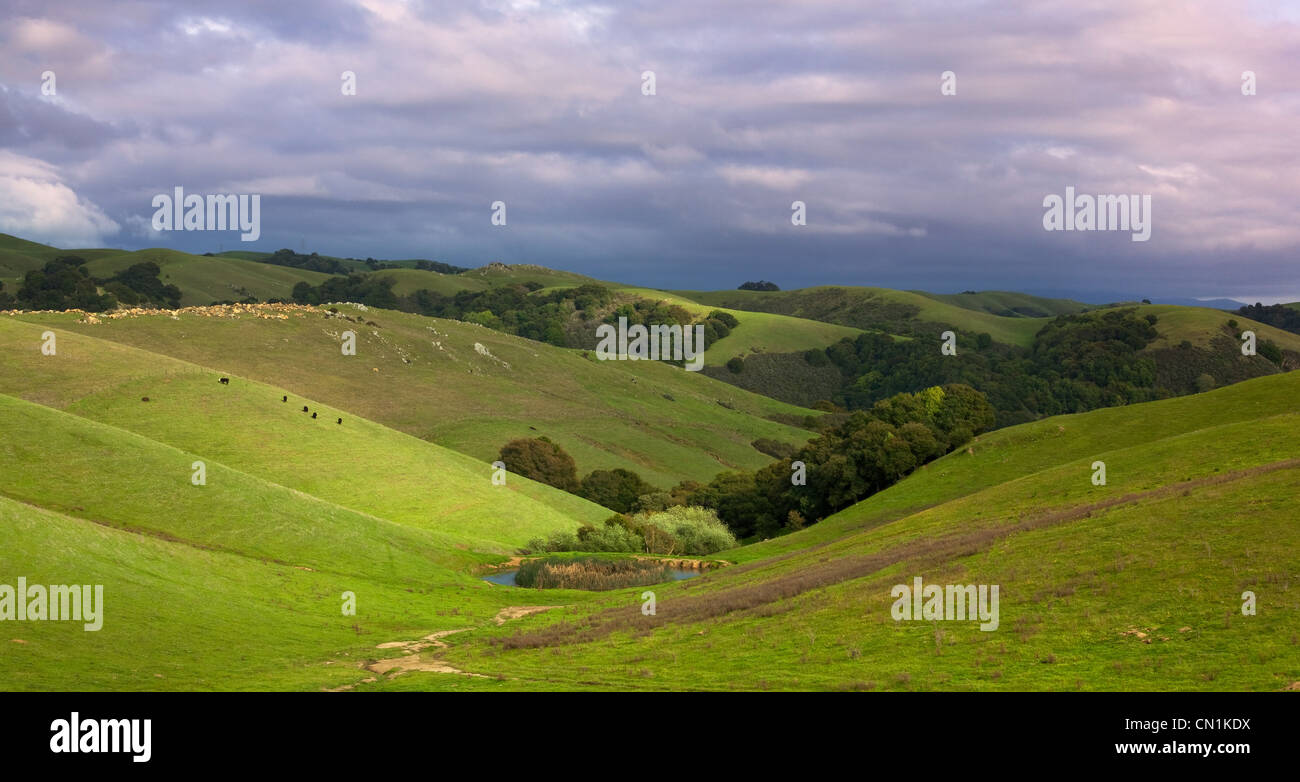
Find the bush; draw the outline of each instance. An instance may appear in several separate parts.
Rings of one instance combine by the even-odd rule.
[[[776,459],[782,459],[790,457],[796,450],[795,446],[787,443],[769,438],[759,438],[751,442],[752,447],[759,451]]]
[[[648,553],[697,555],[707,555],[736,546],[736,538],[712,509],[698,506],[674,506],[664,511],[650,514],[634,519],[634,524],[639,522]],[[657,535],[646,528],[653,528],[664,535]]]
[[[736,328],[739,324],[738,319],[729,313],[719,310],[715,310],[709,313],[708,318],[722,322],[726,326],[730,329]]]
[[[726,368],[734,374],[740,374],[744,368],[744,362],[743,358],[737,356],[728,360],[726,363]]]

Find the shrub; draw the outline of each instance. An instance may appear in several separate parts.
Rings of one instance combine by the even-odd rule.
[[[726,367],[734,374],[740,374],[744,368],[744,361],[742,357],[737,356],[727,360]]]
[[[790,457],[796,449],[795,446],[787,443],[769,438],[759,438],[750,443],[754,448],[760,452],[778,459],[782,459]]]
[[[633,520],[640,523],[644,540],[650,553],[698,555],[707,555],[736,546],[736,539],[729,529],[721,522],[713,509],[696,506],[673,506],[664,511],[646,515]],[[652,527],[667,535],[656,535],[646,530]]]
[[[708,314],[708,318],[720,321],[731,330],[735,328],[739,325],[739,321],[735,316],[721,310],[714,310]]]

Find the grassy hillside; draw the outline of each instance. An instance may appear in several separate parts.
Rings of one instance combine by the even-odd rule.
[[[0,282],[5,282],[7,292],[13,293],[17,291],[19,281],[29,271],[43,267],[45,263],[61,256],[74,255],[90,261],[103,257],[119,254],[123,250],[107,249],[87,249],[65,250],[0,233]]]
[[[105,585],[105,627],[91,634],[68,622],[13,622],[0,649],[2,689],[815,689],[902,690],[948,689],[1279,690],[1300,679],[1300,529],[1294,523],[1300,487],[1299,373],[1265,377],[1202,394],[1045,420],[992,432],[840,514],[801,532],[724,553],[735,564],[688,581],[656,586],[656,614],[641,613],[643,587],[604,593],[531,592],[483,583],[472,569],[538,532],[601,518],[603,509],[522,480],[493,488],[484,464],[357,416],[361,406],[428,421],[424,407],[490,424],[472,403],[483,396],[486,409],[517,416],[529,398],[561,397],[594,419],[590,437],[606,447],[620,437],[618,411],[649,418],[658,397],[687,432],[722,414],[752,419],[767,401],[738,396],[734,412],[709,399],[713,381],[649,362],[607,364],[462,324],[343,307],[376,322],[365,327],[302,308],[244,307],[78,322],[75,314],[0,316],[0,582]],[[890,588],[920,575],[929,584],[998,584],[999,629],[987,633],[967,621],[893,621]],[[359,357],[337,357],[332,331],[359,329]],[[59,338],[57,356],[40,354],[41,333],[51,328]],[[338,405],[293,389],[307,384],[340,396]],[[1241,593],[1257,594],[1258,615],[1241,615]],[[207,462],[207,485],[190,483],[194,460]],[[1106,462],[1107,486],[1090,482],[1095,460]],[[355,617],[340,612],[344,591],[358,599]],[[314,422],[299,411],[302,403],[327,414]],[[483,343],[497,361],[472,350]]]
[[[1089,305],[1067,299],[1041,297],[1023,293],[1003,291],[983,291],[971,293],[947,294],[937,294],[920,291],[909,291],[932,299],[964,308],[1005,317],[1027,317],[1038,318],[1077,313],[1093,308]]]
[[[740,291],[680,292],[682,296],[707,305],[743,310],[781,314],[857,328],[883,331],[896,334],[933,333],[948,329],[990,334],[995,341],[1026,346],[1048,318],[1004,317],[956,305],[927,294],[870,287],[845,287],[829,286],[777,292]]]
[[[650,689],[1136,689],[1279,690],[1300,679],[1300,596],[1294,576],[1300,566],[1300,529],[1292,522],[1300,479],[1300,417],[1289,403],[1300,390],[1300,375],[1289,373],[1191,397],[1057,418],[988,434],[876,496],[806,531],[731,553],[743,564],[658,590],[657,615],[644,617],[634,591],[527,619],[519,628],[485,627],[458,639],[445,660],[476,671],[556,687],[618,686]],[[970,622],[894,622],[890,587],[919,575],[928,583],[999,584],[1000,628],[984,633]],[[1105,460],[1109,484],[1095,487],[1090,480],[1092,461]],[[1257,593],[1258,615],[1243,617],[1241,595],[1246,589]],[[384,687],[438,686],[412,679],[375,684]]]
[[[102,257],[85,265],[91,276],[101,278],[109,277],[137,263],[151,261],[160,267],[160,277],[164,283],[176,285],[182,292],[182,306],[206,305],[215,301],[238,300],[251,296],[264,300],[272,298],[289,299],[294,285],[304,280],[315,286],[330,276],[321,273],[218,256],[197,256],[173,250],[157,248]]]
[[[139,434],[150,441],[209,459],[225,467],[344,506],[356,506],[397,523],[456,533],[481,549],[507,552],[533,535],[568,525],[573,519],[600,521],[607,511],[566,493],[522,479],[493,487],[487,464],[302,397],[283,402],[284,390],[236,377],[229,385],[218,384],[215,371],[153,353],[69,332],[59,332],[58,355],[46,357],[37,350],[10,350],[4,356],[0,392]],[[0,342],[9,346],[39,344],[41,327],[8,318],[0,320]],[[11,433],[14,440],[50,447],[36,431]],[[188,480],[189,460],[177,465],[175,475]],[[320,415],[316,420],[300,410],[305,404]],[[311,452],[311,459],[294,458]]]
[[[600,362],[577,351],[556,348],[464,323],[343,305],[337,318],[322,308],[264,306],[209,308],[129,317],[80,319],[75,315],[47,313],[17,316],[18,320],[131,346],[269,384],[489,462],[495,459],[502,444],[519,437],[549,436],[576,458],[579,472],[620,467],[634,470],[652,483],[665,488],[685,478],[706,481],[725,469],[761,467],[771,459],[750,446],[760,436],[795,444],[807,440],[811,433],[769,419],[779,414],[803,417],[808,411],[742,391],[694,373],[647,361]],[[345,329],[357,333],[357,356],[342,356],[339,339]]]
[[[734,356],[743,356],[755,353],[786,353],[826,346],[843,338],[856,336],[861,329],[846,326],[763,312],[746,311],[702,302],[694,297],[677,293],[636,287],[618,287],[619,291],[647,299],[665,301],[679,306],[696,315],[705,315],[718,308],[736,317],[741,322],[729,336],[713,344],[705,353],[706,366],[720,367]]]
[[[450,628],[489,620],[507,604],[465,570],[479,558],[470,550],[487,536],[500,538],[502,518],[519,524],[503,533],[519,541],[528,530],[575,523],[535,502],[519,516],[510,511],[510,492],[494,486],[506,501],[500,508],[478,507],[475,515],[458,511],[420,523],[401,523],[372,514],[361,496],[349,496],[347,508],[223,464],[204,453],[179,450],[125,430],[7,396],[0,396],[0,525],[5,535],[0,571],[9,585],[21,574],[31,583],[104,585],[103,629],[86,633],[79,622],[9,622],[0,652],[0,685],[5,689],[314,689],[357,681],[356,662],[377,656],[375,645],[412,636],[433,622]],[[353,475],[351,485],[382,484],[390,506],[400,495],[413,505],[435,499],[448,507],[479,494],[474,485],[488,482],[477,471],[472,485],[426,454],[427,478],[419,493],[392,488],[384,476]],[[208,460],[207,485],[192,486],[189,467],[195,458]],[[345,591],[358,600],[355,617],[341,612]],[[388,472],[405,469],[405,455],[393,454],[385,463]],[[303,449],[293,438],[283,438],[280,447]],[[478,525],[495,520],[498,530]]]

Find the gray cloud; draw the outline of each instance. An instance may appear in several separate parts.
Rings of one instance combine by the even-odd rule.
[[[193,193],[243,188],[263,194],[262,249],[302,245],[337,255],[435,258],[465,265],[493,261],[545,263],[608,278],[668,287],[729,287],[760,276],[788,286],[837,282],[948,290],[974,287],[1206,295],[1300,293],[1294,136],[1300,97],[1293,75],[1300,37],[1285,4],[1213,2],[917,2],[864,10],[859,3],[642,2],[614,6],[551,2],[428,3],[369,0],[358,3],[197,2],[177,8],[148,3],[10,3],[0,23],[0,145],[53,166],[81,203],[128,227],[151,215],[150,197],[180,184]],[[1069,185],[1084,193],[1150,193],[1155,215],[1151,242],[1131,243],[1127,234],[1045,232],[1041,199]],[[126,230],[105,239],[132,247],[159,241],[195,252],[237,245],[237,236],[175,233],[156,239]],[[39,97],[39,74],[48,67],[59,74],[59,98]],[[507,202],[509,226],[491,227],[489,204]],[[807,202],[809,226],[790,225],[790,203]],[[939,95],[939,74],[957,72],[957,96]],[[340,73],[356,72],[358,95],[340,95]],[[1240,94],[1244,70],[1257,73],[1259,95]],[[657,95],[641,95],[641,72],[656,73]]]

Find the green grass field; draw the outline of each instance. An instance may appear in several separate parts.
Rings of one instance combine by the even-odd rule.
[[[1041,297],[1017,292],[1001,291],[984,291],[960,294],[937,294],[920,291],[910,291],[948,304],[989,314],[1010,317],[1050,317],[1058,315],[1079,313],[1094,307],[1073,300]]]
[[[774,414],[805,416],[809,411],[740,390],[702,375],[647,361],[601,362],[591,353],[553,347],[465,323],[343,305],[340,312],[378,325],[327,317],[325,309],[267,307],[238,314],[233,309],[181,312],[178,322],[166,313],[80,324],[75,314],[24,314],[15,320],[74,332],[201,365],[279,387],[490,463],[505,443],[519,437],[549,436],[574,456],[580,473],[617,467],[635,470],[653,484],[666,488],[685,478],[704,481],[727,469],[762,467],[770,459],[750,445],[760,436],[798,444],[812,436],[810,432],[770,420]],[[339,339],[345,329],[357,333],[357,356],[342,356]],[[282,321],[268,315],[288,313]],[[478,354],[476,343],[491,355]]]
[[[534,537],[604,520],[610,510],[518,476],[493,486],[490,463],[506,440],[545,435],[574,455],[579,472],[625,466],[660,487],[769,463],[750,443],[761,436],[799,445],[812,433],[782,423],[811,413],[659,362],[609,362],[464,323],[359,307],[241,306],[95,316],[49,313],[0,314],[0,584],[103,584],[104,628],[90,633],[74,622],[6,622],[0,626],[0,690],[631,690],[1280,690],[1300,683],[1300,457],[1300,373],[1271,374],[1200,394],[1043,420],[988,433],[875,495],[803,531],[722,552],[729,565],[691,580],[655,586],[656,613],[642,614],[644,589],[535,592],[485,583],[480,568],[503,561]],[[618,290],[680,304],[696,314],[728,308],[742,323],[705,356],[709,364],[756,352],[795,352],[874,329],[937,323],[1025,345],[1046,319],[995,314],[1016,307],[1069,308],[1073,303],[994,292],[950,297],[858,287],[785,292],[671,293],[619,286]],[[191,301],[275,295],[310,274],[239,257],[82,250],[97,276],[153,259]],[[894,621],[891,588],[920,576],[926,583],[999,585],[999,626],[987,633],[970,621]],[[1144,304],[1159,319],[1153,351],[1235,349],[1227,320],[1299,353],[1300,337],[1217,310]],[[487,287],[504,279],[570,287],[588,278],[536,267],[487,267],[455,276],[401,268],[385,274]],[[0,236],[0,273],[20,272],[59,250]],[[357,334],[357,356],[344,356],[338,345],[345,329]],[[1247,590],[1257,597],[1256,615],[1240,611]],[[1091,481],[1095,461],[1105,462],[1106,485]],[[58,340],[54,356],[41,353],[48,331]]]
[[[989,333],[995,341],[1025,346],[1030,344],[1035,333],[1047,322],[1048,318],[1004,317],[954,304],[929,294],[870,287],[826,286],[779,292],[737,291],[679,291],[680,295],[702,304],[748,311],[774,313],[861,329],[874,329],[898,334],[900,328],[914,323],[925,323],[977,333]]]
[[[105,627],[94,634],[66,622],[13,623],[0,647],[4,689],[899,689],[1281,689],[1300,678],[1299,530],[1293,522],[1300,479],[1300,414],[1292,412],[1300,374],[1270,376],[1195,396],[1061,417],[986,434],[893,487],[805,531],[724,553],[733,566],[656,589],[657,614],[643,616],[641,590],[529,593],[480,581],[472,571],[537,532],[600,518],[604,510],[522,480],[494,488],[483,464],[340,410],[346,425],[310,420],[279,399],[283,389],[235,376],[229,386],[217,384],[217,370],[60,328],[58,356],[40,355],[40,324],[0,318],[3,370],[0,463],[1,582],[104,584]],[[999,629],[983,633],[971,622],[893,621],[890,588],[917,576],[929,583],[999,584]],[[1258,615],[1239,612],[1244,590],[1258,594]],[[1107,462],[1107,486],[1090,482],[1092,461]],[[190,483],[195,459],[207,461],[207,485]],[[341,612],[343,592],[357,596],[356,617]],[[538,615],[506,608],[552,606]]]

